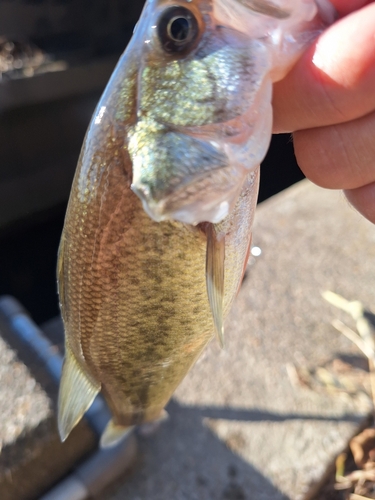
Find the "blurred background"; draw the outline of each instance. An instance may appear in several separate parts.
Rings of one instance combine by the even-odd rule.
[[[130,38],[144,2],[131,0],[0,0],[0,294],[12,294],[23,304],[38,324],[58,314],[55,272],[57,251],[71,184],[82,141],[91,116],[115,64]],[[295,162],[292,143],[288,135],[274,136],[268,155],[262,164],[260,202],[304,177]]]

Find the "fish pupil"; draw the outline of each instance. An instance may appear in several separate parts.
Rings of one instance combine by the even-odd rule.
[[[183,7],[174,6],[167,9],[163,12],[159,18],[158,25],[158,36],[162,47],[166,52],[173,53],[185,53],[194,46],[199,34],[199,25],[197,20],[190,10]]]
[[[179,17],[171,20],[168,27],[169,31],[170,37],[176,41],[183,41],[187,39],[189,35],[189,29],[190,27],[188,19],[183,17]]]

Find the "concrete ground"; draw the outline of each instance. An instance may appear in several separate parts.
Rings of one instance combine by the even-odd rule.
[[[103,493],[101,500],[249,500],[310,499],[336,456],[347,444],[370,410],[370,403],[361,386],[354,383],[360,370],[352,365],[361,365],[359,351],[329,324],[337,316],[352,326],[348,316],[324,301],[320,292],[329,289],[351,300],[360,299],[368,308],[375,307],[375,227],[358,215],[348,204],[341,193],[323,190],[304,181],[262,204],[257,211],[252,243],[262,251],[260,257],[251,257],[245,280],[226,325],[226,349],[222,352],[214,340],[180,386],[168,408],[170,418],[153,437],[140,440],[140,454],[135,471]],[[332,373],[332,366],[342,368],[346,375],[346,387],[351,384],[351,394],[333,389],[331,384],[313,382],[313,390],[297,382],[295,367],[310,368],[312,373]]]
[[[58,436],[54,409],[56,408],[57,386],[41,362],[17,337],[3,313],[7,299],[3,297],[0,301],[0,472],[0,500],[38,500],[46,489],[63,477],[77,461],[85,457],[94,450],[97,443],[97,437],[84,420],[63,445]],[[52,350],[57,349],[52,345]]]

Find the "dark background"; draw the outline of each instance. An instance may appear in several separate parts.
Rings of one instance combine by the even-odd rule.
[[[13,294],[30,312],[38,324],[58,314],[55,272],[57,251],[70,185],[85,131],[95,106],[117,60],[130,38],[133,27],[139,16],[143,3],[130,0],[0,0],[0,63],[13,58],[15,68],[6,70],[3,63],[0,75],[0,294]],[[262,165],[259,201],[262,201],[304,177],[295,162],[292,144],[288,135],[273,136],[270,150]]]

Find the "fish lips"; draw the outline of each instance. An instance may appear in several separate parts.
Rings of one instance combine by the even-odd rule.
[[[173,220],[194,225],[203,222],[219,223],[229,214],[237,199],[247,172],[241,164],[232,164],[226,153],[220,149],[218,143],[212,140],[203,140],[177,132],[169,132],[164,134],[159,134],[148,145],[145,151],[139,150],[133,159],[133,182],[131,186],[132,191],[139,197],[147,214],[156,221]]]
[[[147,214],[153,219],[158,222],[166,220],[173,220],[189,224],[196,225],[202,222],[206,222],[219,223],[229,214],[235,203],[239,194],[245,176],[241,176],[238,183],[233,185],[233,168],[229,167],[193,179],[163,198],[156,200],[152,197],[149,187],[145,184],[131,185],[131,189],[140,199]],[[220,185],[220,179],[228,182],[225,186]],[[229,178],[231,182],[232,185],[229,185]]]

